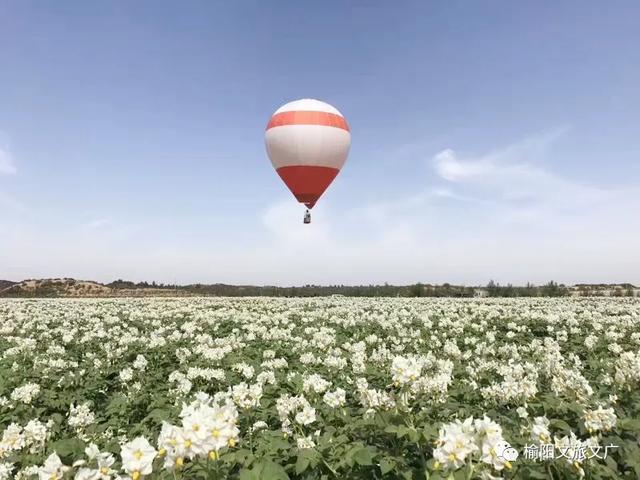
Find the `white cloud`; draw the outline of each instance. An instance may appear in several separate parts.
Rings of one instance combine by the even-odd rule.
[[[15,174],[17,171],[13,157],[10,152],[4,149],[0,148],[0,174]]]
[[[446,180],[454,182],[482,178],[495,171],[496,167],[490,160],[482,158],[464,161],[459,161],[456,154],[452,149],[447,149],[437,154],[434,158],[436,170],[439,175]]]
[[[100,219],[96,219],[88,222],[83,225],[83,228],[93,230],[93,229],[97,229],[105,226],[111,223],[109,219],[101,218]]]
[[[569,127],[563,127],[526,138],[508,146],[496,149],[488,153],[479,156],[467,155],[461,160],[457,154],[451,149],[444,150],[434,157],[435,168],[438,174],[447,180],[456,182],[485,180],[504,169],[511,170],[523,170],[523,174],[529,169],[537,170],[533,165],[548,155],[551,147],[569,131]]]
[[[564,128],[542,135],[531,137],[506,147],[478,156],[460,154],[450,149],[442,151],[433,157],[433,164],[437,174],[455,188],[456,195],[464,195],[475,198],[479,201],[487,201],[497,203],[512,213],[519,212],[526,217],[533,211],[558,214],[562,212],[575,214],[576,210],[594,208],[618,196],[619,192],[573,181],[546,170],[541,164],[549,155],[549,150],[568,130]]]

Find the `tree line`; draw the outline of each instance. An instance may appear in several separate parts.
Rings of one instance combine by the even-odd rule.
[[[391,285],[387,283],[380,285],[310,285],[285,287],[217,284],[199,284],[181,285],[142,281],[135,282],[119,279],[104,286],[111,288],[111,293],[89,289],[72,290],[75,280],[66,278],[53,280],[35,280],[35,288],[19,288],[21,284],[16,284],[0,293],[4,297],[54,297],[72,295],[82,296],[103,295],[110,296],[183,295],[240,297],[249,296],[294,297],[315,297],[336,295],[358,297],[452,297],[456,298],[483,297],[561,297],[570,295],[569,287],[553,281],[540,286],[528,283],[524,286],[502,285],[492,280],[485,286],[480,287],[453,285],[448,283],[438,284],[417,283],[409,285]],[[631,284],[603,285],[580,284],[573,287],[579,296],[633,296],[635,287]]]
[[[340,285],[310,285],[286,287],[268,286],[242,286],[222,284],[207,284],[175,285],[152,282],[141,282],[137,283],[121,280],[117,280],[106,286],[117,289],[165,288],[194,295],[205,295],[237,297],[242,296],[303,297],[309,297],[339,295],[358,297],[471,297],[478,296],[501,297],[557,297],[569,295],[569,291],[566,286],[552,281],[539,287],[529,283],[525,286],[514,286],[510,284],[502,286],[492,280],[484,287],[476,287],[453,285],[446,283],[438,285],[418,283],[410,285],[399,286],[386,283],[382,285],[362,285],[358,286]]]

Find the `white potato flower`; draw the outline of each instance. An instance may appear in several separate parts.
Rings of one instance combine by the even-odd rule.
[[[596,410],[585,410],[583,416],[584,423],[589,433],[600,432],[608,432],[617,425],[617,417],[613,408],[604,409],[601,405]]]
[[[436,468],[449,469],[457,469],[464,465],[468,456],[472,454],[478,450],[473,427],[473,418],[470,417],[463,422],[459,420],[444,425],[440,428],[439,437],[436,443],[437,447],[434,449],[433,456],[436,461]]]
[[[62,479],[63,475],[71,468],[64,465],[58,455],[54,452],[46,459],[43,466],[38,469],[38,474],[39,480],[58,480]]]
[[[153,469],[152,463],[158,453],[151,445],[145,437],[138,437],[122,446],[121,450],[122,468],[135,480],[143,476],[151,474]]]
[[[546,416],[539,417],[535,417],[534,422],[531,433],[531,440],[538,444],[548,444],[551,440],[551,435],[548,427],[550,423]]]
[[[0,480],[9,480],[13,471],[15,468],[13,464],[11,463],[4,462],[0,462]]]
[[[68,422],[71,427],[77,429],[85,427],[90,425],[94,423],[95,419],[95,414],[92,412],[88,403],[85,403],[80,405],[74,406],[72,403],[68,416]]]
[[[323,397],[323,401],[329,406],[333,408],[337,408],[342,407],[346,404],[346,394],[345,390],[341,388],[337,388],[335,391],[329,391],[325,393]]]
[[[31,404],[34,399],[39,395],[40,391],[40,385],[33,383],[28,383],[20,387],[15,388],[12,392],[10,396],[11,400],[20,402],[26,404]]]
[[[302,425],[308,425],[316,421],[316,412],[314,408],[310,406],[305,406],[302,411],[296,414],[295,418],[296,422]]]

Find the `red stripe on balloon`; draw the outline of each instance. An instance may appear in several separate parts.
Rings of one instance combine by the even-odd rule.
[[[333,113],[318,111],[285,111],[272,116],[266,129],[267,130],[275,127],[289,125],[320,125],[333,127],[343,129],[349,132],[349,127],[344,117]]]
[[[312,208],[340,171],[335,168],[320,166],[286,166],[277,169],[277,172],[287,186],[299,202],[305,204],[308,208]]]

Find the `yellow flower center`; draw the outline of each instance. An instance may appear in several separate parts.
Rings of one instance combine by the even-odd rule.
[[[160,448],[157,455],[162,456],[166,454],[166,449],[164,448]]]
[[[212,450],[212,451],[209,452],[209,458],[212,460],[216,460],[220,457],[219,456],[218,452]]]
[[[141,476],[141,475],[139,471],[134,471],[132,474],[132,480],[139,480]]]
[[[221,433],[219,429],[213,429],[212,434],[213,437],[217,439],[220,435]]]
[[[139,450],[138,450],[134,452],[133,455],[136,460],[140,460],[143,456],[143,453]]]
[[[193,426],[193,431],[198,432],[200,429],[200,425],[196,424],[194,425]]]
[[[182,457],[178,457],[175,462],[178,467],[182,467],[184,462],[184,459]]]
[[[192,441],[188,439],[186,440],[185,441],[185,446],[186,448],[190,448],[192,444]]]
[[[229,448],[230,447],[234,447],[236,444],[236,440],[234,438],[230,438],[228,441]]]

